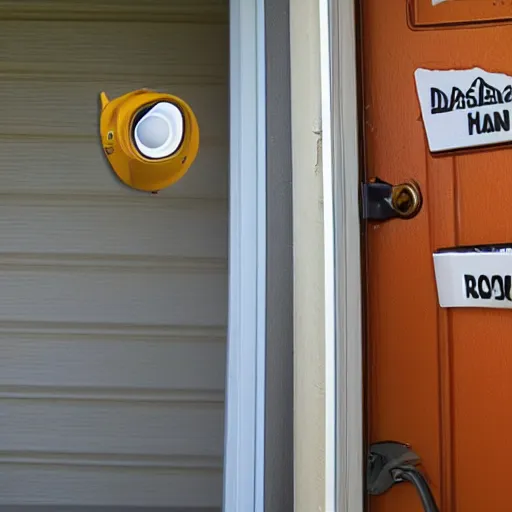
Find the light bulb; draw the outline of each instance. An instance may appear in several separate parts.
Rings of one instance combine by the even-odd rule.
[[[160,102],[153,107],[137,122],[134,132],[134,136],[136,145],[141,154],[151,159],[165,158],[171,156],[179,147],[183,139],[184,127],[184,120],[181,112],[174,104],[167,102]]]

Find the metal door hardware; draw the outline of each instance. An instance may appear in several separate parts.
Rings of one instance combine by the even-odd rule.
[[[397,483],[408,482],[412,483],[416,489],[420,497],[425,512],[440,512],[435,499],[424,476],[416,467],[420,462],[420,458],[412,451],[408,445],[397,442],[389,441],[385,442],[376,443],[370,446],[370,450],[368,456],[367,479],[367,492],[371,495],[379,495],[385,493]]]
[[[421,209],[422,203],[422,196],[420,188],[416,182],[412,181],[405,182],[397,185],[392,185],[378,178],[373,178],[368,182],[362,184],[363,219],[381,221],[383,221],[395,218],[410,219],[417,215]]]

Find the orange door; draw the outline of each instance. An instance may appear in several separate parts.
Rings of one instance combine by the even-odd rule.
[[[360,0],[362,103],[365,179],[377,176],[393,185],[412,178],[418,182],[423,194],[423,207],[416,218],[366,224],[367,411],[368,443],[391,440],[408,443],[422,459],[422,468],[442,512],[512,511],[512,310],[469,308],[443,309],[438,303],[432,253],[440,247],[512,242],[512,145],[435,155],[429,151],[414,79],[416,68],[444,70],[479,68],[512,76],[512,26],[505,17],[512,15],[511,3],[476,0],[450,0],[434,6],[431,0]],[[411,512],[423,510],[412,484],[398,484],[385,494],[368,499],[371,512]],[[493,9],[501,9],[493,23],[464,24],[474,19],[493,20]]]

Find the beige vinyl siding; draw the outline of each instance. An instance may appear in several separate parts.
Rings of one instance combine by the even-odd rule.
[[[61,505],[171,507],[220,507],[222,499],[222,479],[227,306],[228,54],[228,0],[117,0],[109,2],[76,0],[0,1],[0,505]],[[195,164],[179,184],[155,196],[129,190],[116,180],[103,156],[98,137],[99,91],[104,90],[112,98],[141,86],[179,94],[193,106],[201,127],[201,149]]]

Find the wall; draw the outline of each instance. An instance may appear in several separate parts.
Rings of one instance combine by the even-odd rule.
[[[0,1],[0,106],[0,164],[2,171],[0,209],[0,504],[43,505],[219,507],[222,493],[224,397],[227,306],[228,37],[227,2],[211,0],[126,0],[98,1]],[[189,174],[176,186],[156,196],[135,193],[118,184],[105,161],[98,140],[98,93],[104,89],[111,98],[138,87],[154,88],[183,96],[198,113],[202,144],[199,157]]]

